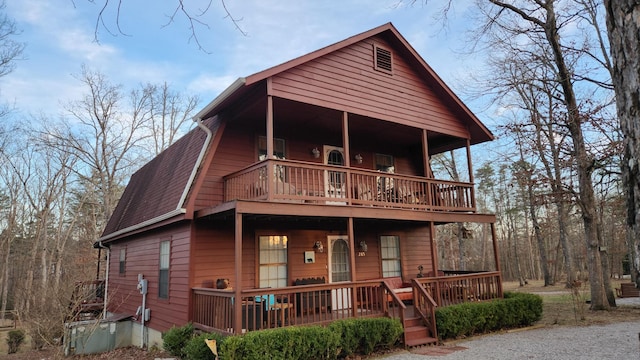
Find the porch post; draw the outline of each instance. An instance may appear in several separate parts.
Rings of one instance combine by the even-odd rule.
[[[242,257],[242,239],[243,235],[242,228],[242,213],[238,213],[236,209],[235,218],[235,282],[234,286],[235,292],[234,296],[233,317],[233,321],[234,333],[238,334],[242,333],[242,305]]]
[[[430,232],[431,251],[432,263],[432,270],[436,277],[437,276],[438,270],[438,259],[437,242],[435,238],[435,223],[433,222],[429,222]]]
[[[471,157],[470,143],[470,139],[468,137],[466,140],[466,153],[468,165],[469,179],[469,181],[472,185],[474,182],[474,178],[472,162]],[[474,190],[474,186],[471,186],[470,192],[471,200],[471,206],[475,209],[476,205]]]
[[[432,270],[435,278],[439,276],[438,271],[438,258],[437,243],[435,235],[435,223],[430,221],[430,233],[432,264]],[[440,280],[435,282],[435,292],[434,294],[437,305],[440,306],[442,305],[442,296],[441,291]]]
[[[351,283],[355,282],[357,279],[356,269],[355,262],[355,247],[354,226],[353,217],[348,217],[348,224],[347,233],[350,243],[350,257]],[[357,292],[355,286],[351,288],[351,304],[352,314],[355,318],[357,307]]]
[[[272,159],[273,157],[274,142],[273,125],[273,100],[271,95],[271,77],[267,81],[267,108],[266,127],[267,155],[267,159]]]
[[[501,269],[499,259],[499,252],[497,244],[496,232],[494,223],[490,223],[491,229],[491,231],[493,244],[495,264],[496,271],[498,272],[498,278],[499,276],[497,287],[498,285],[498,293],[499,297],[503,297],[502,278]]]
[[[352,195],[351,178],[351,174],[349,170],[351,166],[350,161],[350,146],[349,133],[348,118],[348,114],[345,110],[343,113],[342,122],[343,144],[343,149],[345,158],[345,162],[346,174],[345,185],[347,194],[348,205],[352,204],[351,203]]]
[[[495,225],[496,224],[492,223],[490,224],[491,228],[492,240],[493,243],[494,257],[496,271],[500,272],[501,271],[499,259],[499,252],[497,244],[496,235]]]
[[[424,176],[428,178],[432,177],[431,172],[429,156],[428,143],[427,130],[423,128],[422,133],[422,138],[423,158],[424,172]]]
[[[275,178],[273,162],[272,163],[274,146],[273,121],[273,100],[271,95],[267,95],[267,113],[266,124],[267,160],[267,199],[268,201],[272,200],[273,193],[275,192]],[[270,85],[271,83],[269,78],[267,84],[267,93],[269,94]]]

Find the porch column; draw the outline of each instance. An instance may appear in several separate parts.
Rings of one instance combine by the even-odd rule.
[[[470,143],[470,139],[468,137],[466,140],[466,153],[468,165],[469,179],[469,181],[472,185],[474,182],[474,178],[472,162],[471,157]],[[472,186],[470,190],[471,202],[471,206],[475,209],[476,205],[474,190],[474,186]]]
[[[422,141],[423,155],[424,175],[425,177],[430,178],[432,177],[431,172],[429,156],[428,143],[427,130],[423,128],[422,133]]]
[[[345,181],[345,185],[347,194],[346,195],[349,206],[351,203],[352,195],[351,178],[351,174],[349,170],[351,166],[350,163],[350,144],[349,135],[348,114],[345,110],[343,113],[342,122],[343,144],[343,150],[345,158],[346,177]]]
[[[267,159],[272,159],[273,157],[274,144],[273,123],[273,99],[271,95],[271,77],[267,81],[267,104],[266,125]]]
[[[351,281],[353,284],[357,279],[356,269],[355,262],[355,247],[354,226],[353,217],[348,218],[347,234],[350,241],[350,261]],[[352,316],[356,317],[357,305],[357,291],[355,286],[351,288],[351,302]]]
[[[430,222],[431,251],[432,259],[432,265],[433,277],[439,277],[438,268],[439,268],[438,261],[438,256],[435,226],[435,222]],[[434,299],[439,307],[442,305],[442,297],[440,280],[435,282]]]
[[[502,279],[501,269],[499,259],[499,250],[497,244],[497,239],[496,235],[495,224],[491,222],[490,227],[491,225],[491,231],[493,244],[494,254],[495,268],[499,275],[499,278],[497,286],[498,286],[498,294],[501,298],[503,296]]]
[[[242,228],[242,213],[238,213],[236,209],[235,218],[235,279],[234,290],[235,288],[234,300],[233,323],[234,333],[238,334],[242,334],[242,313],[241,309],[242,297],[242,240],[243,235]]]
[[[438,259],[437,242],[435,238],[435,225],[434,221],[429,223],[430,231],[431,252],[432,262],[432,269],[434,276],[437,276],[438,272]]]
[[[356,281],[357,277],[356,275],[355,258],[355,252],[356,246],[355,248],[354,226],[354,222],[352,217],[348,217],[348,225],[347,234],[350,241],[350,253],[351,281]]]
[[[273,122],[273,100],[271,95],[267,95],[267,109],[266,126],[267,166],[267,199],[268,201],[272,200],[272,197],[275,190],[275,178],[273,162],[271,161],[273,158],[274,143]],[[267,93],[269,94],[270,85],[271,85],[270,79],[268,79],[267,84]]]

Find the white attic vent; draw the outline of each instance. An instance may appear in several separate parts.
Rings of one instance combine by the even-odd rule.
[[[374,44],[374,66],[375,70],[376,70],[390,74],[392,74],[392,64],[393,60],[391,51],[387,49],[378,46]]]

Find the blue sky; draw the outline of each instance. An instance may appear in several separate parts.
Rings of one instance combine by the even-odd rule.
[[[446,29],[435,19],[437,8],[424,6],[419,0],[413,7],[395,0],[372,1],[368,0],[318,1],[292,0],[269,1],[263,0],[226,0],[227,7],[247,36],[243,35],[226,16],[220,0],[213,0],[207,13],[201,19],[208,27],[198,26],[197,33],[204,52],[191,40],[189,27],[184,17],[178,15],[173,23],[167,25],[169,15],[174,11],[178,0],[147,1],[123,0],[119,25],[125,36],[117,31],[114,12],[117,1],[113,0],[105,15],[105,27],[98,25],[99,44],[94,41],[94,29],[102,0],[22,0],[6,2],[6,11],[22,32],[18,40],[26,43],[24,59],[19,61],[14,72],[0,79],[0,95],[3,100],[14,103],[18,110],[13,116],[26,117],[37,114],[55,116],[64,113],[62,105],[81,96],[85,90],[76,78],[83,65],[103,73],[110,80],[130,88],[142,83],[169,83],[174,90],[200,95],[203,107],[237,78],[254,73],[390,21],[455,92],[464,100],[464,79],[480,65],[478,58],[460,54],[469,21],[468,12],[474,10],[457,4],[450,24]],[[489,121],[481,106],[468,101],[468,106],[485,122]],[[195,14],[209,1],[185,0]]]

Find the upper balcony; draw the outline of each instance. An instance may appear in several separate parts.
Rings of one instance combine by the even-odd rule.
[[[331,165],[324,165],[301,161],[272,159],[261,161],[224,177],[224,201],[243,200],[252,200],[272,202],[287,202],[336,205],[346,205],[389,208],[400,208],[430,211],[455,212],[476,212],[473,183],[458,182],[431,179],[423,177],[403,175],[350,167]]]

